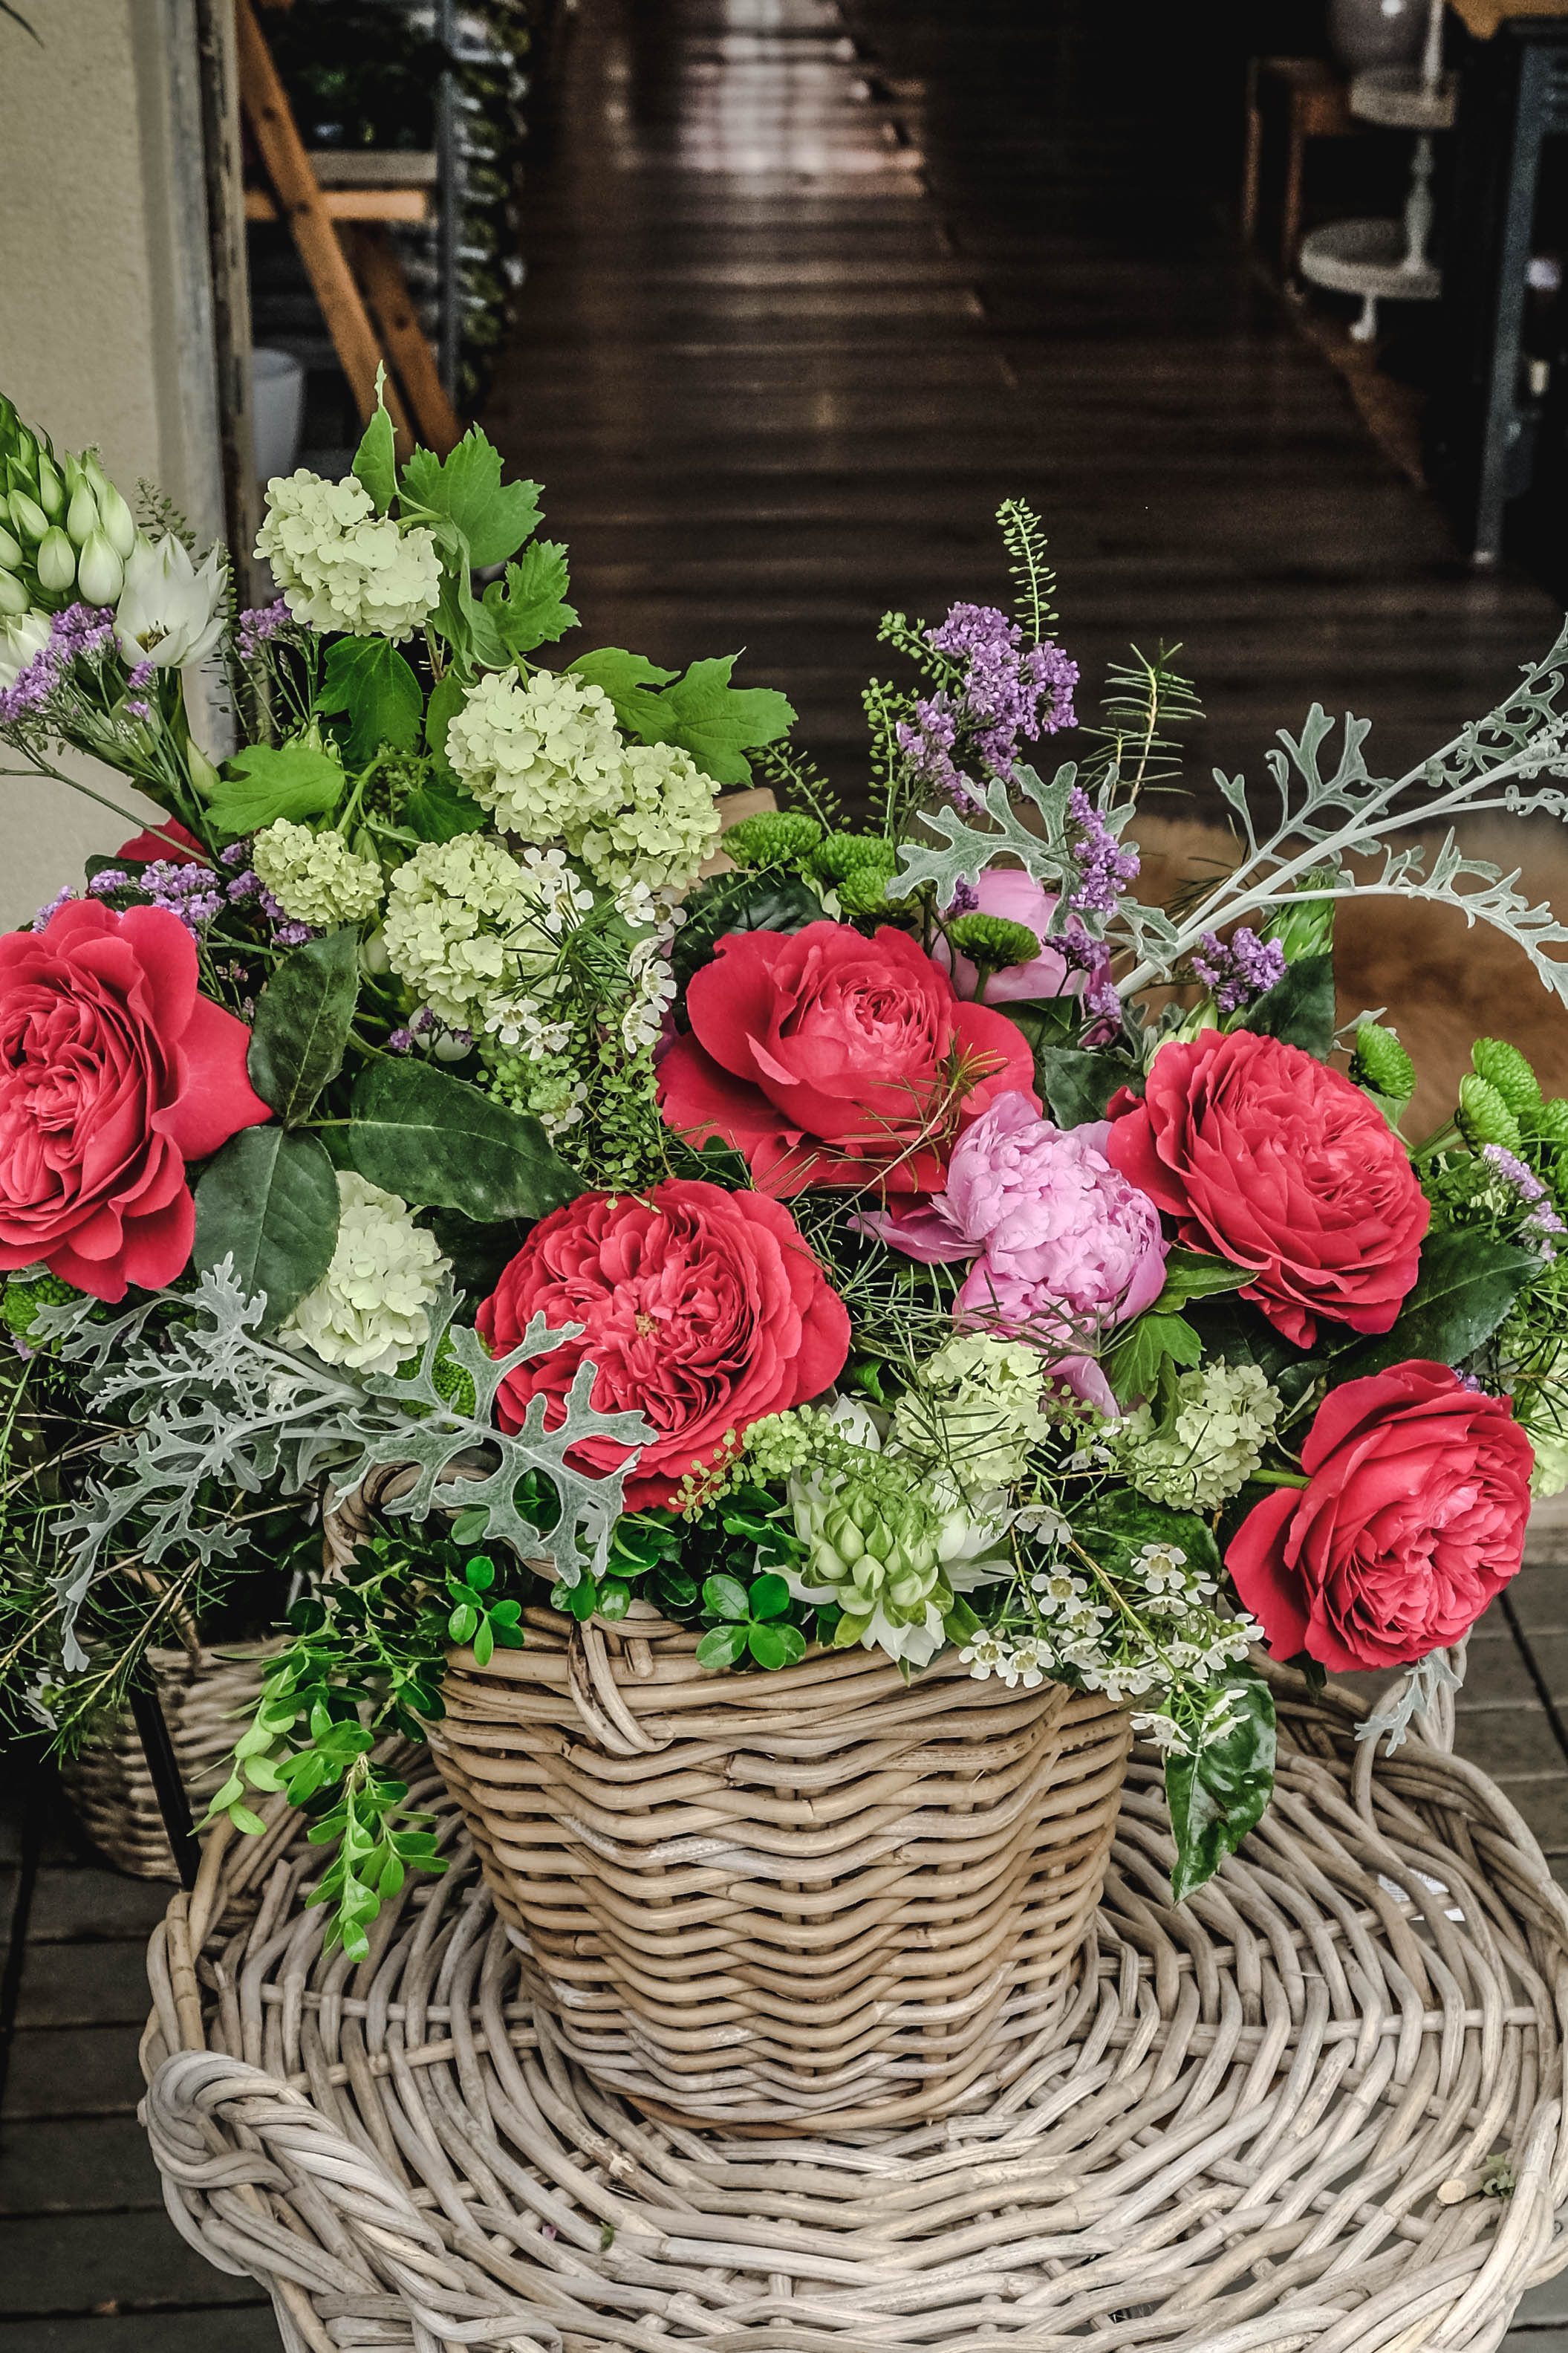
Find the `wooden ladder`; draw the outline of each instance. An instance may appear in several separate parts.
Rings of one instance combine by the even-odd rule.
[[[250,0],[235,0],[241,106],[270,185],[247,191],[247,218],[286,220],[363,422],[375,410],[377,368],[387,366],[385,397],[401,458],[414,448],[409,412],[425,443],[443,457],[456,445],[463,431],[440,379],[386,224],[393,219],[422,219],[429,208],[426,188],[410,185],[322,187],[313,158],[302,142],[290,105]]]

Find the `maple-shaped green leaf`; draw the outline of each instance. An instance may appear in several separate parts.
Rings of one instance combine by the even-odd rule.
[[[752,773],[744,753],[773,742],[787,733],[797,714],[784,694],[770,689],[734,689],[729,682],[735,655],[694,661],[682,677],[650,699],[658,707],[637,731],[645,742],[672,744],[687,751],[704,773],[721,785],[747,785]]]
[[[646,726],[656,722],[657,689],[674,680],[676,672],[659,668],[644,657],[616,648],[604,649],[578,657],[567,666],[571,673],[603,691],[613,706],[618,725],[639,740],[652,740],[643,733]]]
[[[379,514],[388,514],[397,487],[394,429],[390,417],[380,396],[384,369],[378,372],[378,405],[366,427],[353,463],[352,471],[369,493]]]
[[[346,789],[347,778],[340,761],[301,744],[279,746],[252,745],[237,752],[226,765],[226,771],[209,797],[209,812],[219,829],[235,835],[255,831],[284,817],[296,821],[331,811]]]
[[[404,501],[451,520],[467,539],[469,564],[484,570],[512,556],[539,522],[541,484],[521,480],[502,486],[500,455],[484,434],[474,426],[443,461],[427,449],[416,449],[404,469],[401,485]]]
[[[575,609],[564,600],[570,581],[565,544],[536,540],[524,548],[518,562],[507,565],[504,583],[494,582],[484,591],[483,607],[491,615],[496,630],[512,656],[528,653],[542,644],[556,642],[579,621]]]

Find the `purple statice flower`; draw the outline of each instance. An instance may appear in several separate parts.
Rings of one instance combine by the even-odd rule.
[[[960,810],[968,811],[978,806],[952,756],[957,739],[958,722],[945,693],[916,701],[913,722],[899,722],[895,732],[897,742],[919,781],[929,788],[949,796]]]
[[[388,1051],[400,1055],[408,1053],[415,1049],[415,1036],[409,1028],[399,1028],[390,1032],[386,1041]]]
[[[199,936],[205,927],[224,907],[224,893],[210,868],[196,863],[157,860],[145,868],[139,885],[153,905],[174,914],[195,936]]]
[[[416,1037],[425,1035],[436,1026],[436,1018],[430,1006],[423,1006],[412,1017],[410,1027]]]
[[[90,607],[78,603],[52,617],[49,639],[18,674],[8,690],[0,694],[0,726],[11,723],[40,710],[60,685],[68,668],[79,659],[98,659],[115,650],[114,615],[109,607]]]
[[[1068,926],[1050,942],[1068,966],[1083,972],[1087,976],[1081,1000],[1086,1010],[1100,1022],[1109,1021],[1119,1027],[1122,1010],[1121,998],[1109,975],[1112,952],[1108,943],[1091,937],[1077,926]]]
[[[1069,827],[1077,833],[1072,850],[1079,875],[1068,903],[1083,913],[1110,913],[1126,888],[1141,871],[1137,853],[1121,848],[1082,788],[1076,786],[1069,793],[1067,811]]]
[[[0,726],[11,723],[38,711],[57,691],[66,663],[53,638],[16,676],[11,687],[0,694]]]
[[[1193,955],[1193,970],[1201,983],[1211,991],[1220,1010],[1230,1013],[1270,990],[1284,976],[1288,963],[1282,943],[1261,941],[1247,926],[1238,926],[1226,944],[1212,932],[1203,934],[1201,954]]]
[[[65,885],[55,898],[38,909],[31,926],[36,933],[46,929],[50,920],[58,910],[76,899],[77,894],[70,885]]]
[[[1078,667],[1058,647],[1047,641],[1025,651],[1020,627],[996,608],[961,603],[952,607],[944,622],[924,634],[933,650],[965,664],[962,714],[974,735],[976,751],[991,770],[1005,776],[1014,765],[1020,738],[1030,742],[1076,723],[1072,697],[1079,677]]]
[[[949,919],[978,911],[980,907],[980,892],[975,887],[961,879],[954,886],[952,898],[944,913]]]
[[[302,944],[317,935],[310,924],[285,919],[274,926],[273,938],[276,944],[289,947]]]
[[[120,891],[132,887],[131,878],[124,871],[105,868],[89,881],[87,888],[89,896],[97,898],[108,897]]]
[[[151,706],[143,700],[138,698],[128,701],[125,707],[129,716],[144,723],[150,721],[153,715]]]
[[[249,850],[249,838],[230,844],[219,852],[220,862],[230,867],[239,867],[245,864]]]
[[[78,602],[56,616],[52,624],[53,638],[67,660],[99,658],[116,651],[115,615],[110,607],[92,607]]]
[[[243,610],[238,617],[238,648],[242,659],[248,660],[254,659],[262,646],[275,637],[290,618],[286,600],[280,597],[269,606]]]
[[[1529,1210],[1517,1237],[1537,1247],[1548,1263],[1554,1260],[1558,1252],[1553,1238],[1568,1230],[1547,1197],[1547,1187],[1535,1173],[1505,1148],[1493,1143],[1483,1145],[1480,1155]]]
[[[138,693],[144,690],[152,681],[154,674],[155,665],[149,659],[136,664],[130,672],[126,681],[128,691]]]
[[[226,886],[226,896],[232,904],[237,905],[268,896],[259,877],[252,869],[247,868],[229,881]],[[220,854],[226,860],[230,853],[226,850]]]

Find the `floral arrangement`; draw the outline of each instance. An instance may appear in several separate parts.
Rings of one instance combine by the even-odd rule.
[[[857,1644],[913,1678],[943,1657],[1023,1691],[1054,1679],[1109,1694],[1165,1753],[1180,1896],[1204,1882],[1268,1803],[1274,1715],[1258,1646],[1309,1672],[1408,1669],[1401,1695],[1369,1722],[1392,1738],[1455,1672],[1455,1646],[1520,1564],[1530,1497],[1568,1483],[1568,1113],[1506,1041],[1480,1039],[1451,1121],[1422,1140],[1403,1132],[1415,1072],[1381,1015],[1338,1026],[1331,965],[1335,904],[1354,892],[1447,902],[1508,932],[1562,997],[1563,926],[1449,837],[1428,862],[1415,835],[1475,811],[1565,812],[1562,649],[1412,776],[1374,776],[1362,723],[1310,717],[1269,756],[1267,795],[1220,776],[1235,820],[1232,863],[1170,909],[1137,898],[1140,799],[1171,779],[1193,692],[1164,654],[1114,672],[1103,725],[1080,726],[1037,521],[1016,503],[999,515],[1016,604],[881,626],[910,683],[868,687],[872,786],[855,819],[787,742],[790,705],[706,658],[679,675],[619,649],[542,659],[574,628],[564,549],[538,536],[538,486],[510,481],[482,435],[398,468],[379,413],[345,481],[274,480],[260,539],[279,601],[236,613],[222,551],[197,559],[168,514],[137,522],[92,456],[64,457],[0,407],[0,734],[26,776],[94,793],[126,777],[162,814],[0,944],[0,1265],[8,1332],[3,1683],[68,1746],[118,1704],[180,1617],[287,1610],[288,1633],[214,1807],[254,1831],[253,1792],[281,1790],[319,1817],[331,1934],[360,1954],[377,1903],[433,1851],[376,1745],[438,1716],[445,1651],[521,1644],[542,1610],[614,1623],[640,1603],[696,1631],[704,1669],[763,1675]],[[400,1466],[350,1567],[320,1573],[321,1512]],[[220,761],[195,742],[185,691],[197,665],[247,741]],[[723,795],[754,770],[783,803],[723,828]],[[1029,762],[1053,736],[1077,754],[1047,781]]]

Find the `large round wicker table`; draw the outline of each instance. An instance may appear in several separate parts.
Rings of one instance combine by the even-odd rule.
[[[1133,1762],[1110,1875],[1072,2008],[1004,2094],[978,2084],[947,2121],[904,2131],[748,2140],[651,2122],[573,2067],[528,1998],[527,1959],[498,1919],[451,1802],[428,1780],[452,1868],[405,1890],[361,1965],[321,1954],[321,1915],[304,1905],[321,1858],[286,1815],[248,1841],[216,1832],[195,1894],[177,1896],[151,1946],[144,2116],[176,2226],[216,2265],[269,2289],[288,2353],[371,2347],[437,2353],[479,2346],[527,2353],[1047,2353],[1075,2345],[1174,2353],[1490,2353],[1525,2289],[1568,2264],[1564,2055],[1568,2005],[1568,1908],[1527,1828],[1485,1775],[1446,1752],[1439,1725],[1376,1762],[1352,1736],[1356,1703],[1277,1672],[1282,1751],[1275,1807],[1215,1882],[1179,1910],[1168,1905],[1169,1839],[1155,1759]]]

